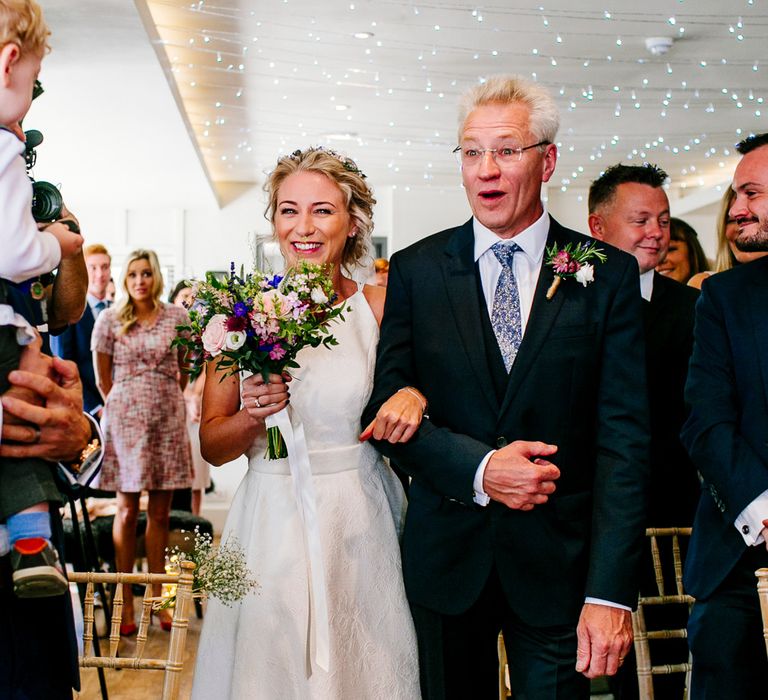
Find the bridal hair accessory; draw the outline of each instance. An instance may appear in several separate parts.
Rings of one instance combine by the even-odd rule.
[[[289,157],[294,160],[300,160],[303,155],[314,152],[322,152],[334,158],[340,162],[346,170],[357,175],[363,179],[366,179],[366,175],[362,172],[354,161],[350,158],[341,154],[334,150],[323,146],[312,146],[303,151],[300,149],[295,150]]]
[[[574,278],[585,287],[594,281],[594,266],[588,261],[595,260],[601,263],[606,262],[607,256],[594,242],[590,243],[583,242],[575,245],[571,243],[560,249],[554,243],[546,252],[545,265],[553,267],[555,276],[546,294],[546,300],[552,300],[563,278],[570,277]]]
[[[331,333],[329,324],[336,319],[343,320],[344,303],[334,306],[338,298],[327,268],[301,260],[282,275],[270,275],[257,271],[243,277],[236,275],[234,262],[227,280],[221,280],[209,272],[206,282],[193,284],[193,299],[189,312],[190,322],[177,327],[178,334],[173,345],[187,350],[187,372],[195,379],[209,360],[218,358],[216,369],[224,372],[224,376],[236,375],[243,371],[262,375],[266,383],[270,374],[282,374],[286,369],[300,367],[294,358],[303,347],[334,346],[338,342]],[[279,459],[287,456],[286,446],[277,425],[267,428],[267,458]],[[263,407],[257,399],[256,406]]]

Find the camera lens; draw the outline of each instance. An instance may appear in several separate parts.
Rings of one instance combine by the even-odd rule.
[[[63,198],[57,187],[48,182],[42,181],[35,181],[32,185],[33,189],[32,214],[35,221],[42,222],[51,221],[60,218],[63,204]]]

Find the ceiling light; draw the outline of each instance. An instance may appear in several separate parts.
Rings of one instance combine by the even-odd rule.
[[[652,55],[657,56],[666,54],[670,49],[674,42],[674,37],[650,37],[645,39],[645,44],[646,48]]]
[[[374,35],[374,33],[366,31],[361,31],[363,32],[355,32],[353,35],[354,38],[363,40],[372,38]]]

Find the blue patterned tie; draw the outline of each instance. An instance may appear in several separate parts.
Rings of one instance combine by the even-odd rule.
[[[106,308],[108,307],[108,302],[104,300],[99,301],[94,305],[95,317],[98,318],[99,314]]]
[[[494,296],[491,319],[492,325],[503,359],[506,370],[510,370],[522,340],[522,326],[519,293],[513,269],[513,261],[515,253],[522,250],[516,243],[506,244],[500,242],[493,245],[491,249],[502,266],[502,270],[498,280]]]

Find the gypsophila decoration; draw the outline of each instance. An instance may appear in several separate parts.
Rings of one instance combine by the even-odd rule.
[[[170,562],[169,570],[180,571],[180,561],[192,561],[195,565],[192,595],[199,598],[213,596],[226,605],[231,606],[260,586],[247,565],[244,551],[236,537],[230,537],[223,543],[216,547],[210,534],[202,533],[195,527],[192,552],[185,552],[176,547],[166,552]],[[164,609],[175,604],[175,591],[158,606]]]

